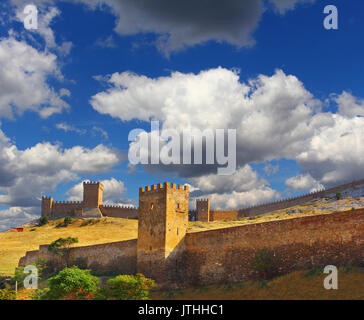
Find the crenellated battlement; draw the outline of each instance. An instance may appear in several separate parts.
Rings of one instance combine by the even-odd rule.
[[[54,201],[53,204],[56,205],[80,205],[84,203],[81,201]]]
[[[185,185],[178,185],[174,183],[171,184],[170,182],[165,182],[164,184],[160,183],[156,185],[148,186],[139,188],[139,194],[147,193],[148,192],[155,191],[170,190],[168,189],[174,190],[189,191],[189,186]]]
[[[131,206],[124,205],[120,206],[116,205],[102,205],[99,207],[104,208],[109,208],[122,209],[137,210],[138,210],[138,208]]]
[[[101,182],[89,181],[85,181],[84,180],[83,185],[99,185],[103,186]]]

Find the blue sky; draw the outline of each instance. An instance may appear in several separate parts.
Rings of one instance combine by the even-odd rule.
[[[216,208],[242,207],[302,193],[363,177],[364,99],[363,76],[364,28],[362,16],[364,5],[358,1],[288,1],[281,0],[226,2],[225,7],[214,10],[213,6],[196,6],[193,1],[152,1],[148,4],[133,5],[130,1],[92,0],[69,1],[37,0],[39,30],[25,30],[22,20],[22,10],[30,1],[6,0],[0,6],[0,69],[4,75],[0,77],[0,162],[2,166],[0,182],[0,231],[40,214],[39,199],[42,194],[51,194],[58,200],[79,199],[81,182],[86,179],[106,181],[106,201],[118,204],[137,204],[139,187],[166,181],[190,184],[196,192],[191,194],[209,197]],[[146,168],[142,166],[131,172],[126,157],[129,147],[128,134],[132,129],[143,128],[150,132],[150,123],[142,116],[148,103],[154,103],[149,118],[159,119],[167,129],[177,120],[196,123],[208,115],[207,125],[214,123],[226,129],[235,127],[238,132],[238,172],[234,177],[221,178],[204,169],[190,171],[178,168],[166,173],[162,167]],[[339,13],[339,30],[326,30],[323,26],[324,8],[326,4],[336,5]],[[250,87],[243,103],[233,90],[222,91],[224,80],[237,90]],[[206,90],[196,101],[193,85]],[[110,80],[113,73],[124,83],[123,87]],[[222,108],[226,116],[217,115]],[[94,97],[100,98],[95,108]]]

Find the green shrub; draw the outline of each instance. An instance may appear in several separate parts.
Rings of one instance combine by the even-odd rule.
[[[29,275],[28,273],[24,273],[24,267],[18,267],[15,269],[15,273],[14,275],[11,279],[10,283],[14,286],[17,281],[18,285],[18,288],[21,288],[24,284],[24,279]],[[32,265],[36,267],[38,272],[37,274],[38,278],[38,283],[46,273],[47,266],[47,262],[45,260],[40,259],[33,263],[29,264]]]
[[[49,292],[49,288],[44,288],[46,289],[39,289],[35,290],[33,294],[30,297],[31,300],[41,300],[46,298]]]
[[[72,218],[69,216],[65,217],[64,220],[63,225],[66,227],[70,224],[72,223]]]
[[[46,224],[48,224],[49,220],[48,216],[42,216],[39,220],[38,226],[42,226]]]
[[[6,289],[0,289],[0,300],[15,300],[17,299],[15,291],[11,291]]]
[[[83,221],[80,226],[83,227],[83,226],[94,225],[101,222],[101,219],[90,219]]]
[[[336,199],[338,200],[342,199],[342,194],[343,193],[339,192],[337,193],[336,194]]]
[[[272,278],[275,274],[276,272],[275,259],[274,254],[267,249],[268,248],[264,248],[259,251],[256,254],[249,264],[251,270],[255,271],[258,275],[260,279],[265,280]]]
[[[112,300],[145,300],[149,299],[149,291],[156,287],[154,280],[147,278],[141,273],[137,273],[135,276],[131,275],[120,275],[114,278],[108,280],[105,286],[100,288],[99,293],[98,291],[97,299]]]
[[[41,299],[62,300],[75,300],[80,299],[82,300],[93,299],[94,295],[97,290],[97,287],[99,280],[96,276],[91,275],[90,270],[82,270],[77,267],[73,267],[71,268],[66,268],[61,271],[55,276],[48,279],[49,289],[42,295],[37,298]]]

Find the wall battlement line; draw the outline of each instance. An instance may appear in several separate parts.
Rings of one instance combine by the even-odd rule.
[[[139,194],[144,193],[152,191],[160,191],[170,189],[177,190],[181,190],[188,191],[189,189],[189,187],[185,185],[178,185],[174,183],[165,182],[164,184],[160,183],[156,185],[153,185],[139,188]]]

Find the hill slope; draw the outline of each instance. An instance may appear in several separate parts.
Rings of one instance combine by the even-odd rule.
[[[73,220],[72,224],[66,227],[57,227],[64,219],[50,221],[49,224],[39,227],[33,227],[29,226],[24,229],[24,232],[12,232],[0,233],[0,274],[9,275],[13,274],[20,258],[25,255],[26,251],[35,250],[39,249],[39,245],[49,244],[53,241],[63,237],[77,237],[79,241],[78,246],[81,246],[128,240],[137,238],[137,220],[113,218],[105,218],[97,220],[89,220],[94,222],[87,224],[88,220]]]

